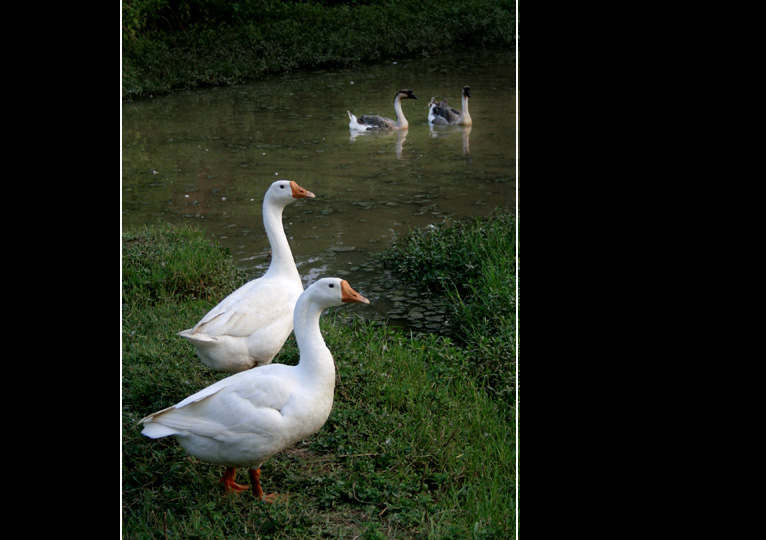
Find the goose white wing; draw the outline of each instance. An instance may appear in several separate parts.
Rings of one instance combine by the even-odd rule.
[[[266,429],[276,419],[281,416],[281,410],[287,403],[296,387],[296,381],[290,376],[290,366],[276,364],[259,368],[258,373],[247,371],[236,374],[211,385],[173,406],[148,416],[140,421],[145,425],[143,433],[150,437],[159,437],[176,434],[193,434],[205,437],[217,438],[232,433],[257,431],[259,427]]]
[[[193,336],[200,334],[211,336],[228,335],[238,337],[246,337],[252,334],[260,328],[267,327],[274,321],[287,317],[292,317],[292,309],[300,291],[285,286],[285,282],[281,280],[259,278],[246,284],[231,294],[204,316],[192,329],[186,330],[180,333]]]

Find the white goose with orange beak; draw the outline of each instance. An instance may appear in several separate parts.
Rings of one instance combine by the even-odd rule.
[[[294,330],[301,357],[297,365],[272,364],[233,375],[213,384],[173,406],[150,415],[140,421],[144,426],[142,433],[153,439],[173,435],[188,453],[203,461],[227,467],[221,481],[226,490],[245,491],[249,487],[235,482],[236,468],[248,467],[252,493],[257,499],[271,502],[273,495],[265,497],[260,482],[260,467],[270,457],[319,431],[328,419],[333,404],[335,380],[335,366],[333,358],[323,339],[318,322],[324,309],[348,302],[358,302],[369,304],[368,300],[352,289],[347,281],[337,278],[323,278],[308,287],[300,296],[294,309]]]
[[[272,256],[269,268],[263,276],[247,283],[232,293],[211,310],[194,326],[178,333],[194,346],[199,357],[206,366],[222,372],[233,373],[268,364],[281,349],[286,339],[293,330],[293,312],[297,299],[304,290],[282,223],[282,214],[285,207],[298,199],[316,196],[293,181],[279,179],[268,188],[263,201],[263,222],[270,243]]]

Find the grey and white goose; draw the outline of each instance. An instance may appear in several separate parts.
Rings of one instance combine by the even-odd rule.
[[[409,124],[404,115],[401,104],[401,99],[418,99],[409,88],[408,90],[401,90],[396,93],[394,101],[394,106],[397,118],[395,122],[389,118],[380,116],[364,115],[358,118],[349,111],[347,111],[350,120],[349,125],[349,129],[357,131],[384,130],[395,130],[408,129]]]
[[[444,101],[438,102],[432,97],[429,105],[428,122],[432,125],[440,125],[453,124],[467,126],[472,125],[472,120],[468,108],[468,98],[471,98],[470,88],[467,84],[463,89],[462,94],[462,111],[452,108]]]

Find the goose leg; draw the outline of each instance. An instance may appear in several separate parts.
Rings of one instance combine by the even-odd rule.
[[[232,467],[227,467],[221,481],[223,485],[225,490],[230,491],[239,492],[247,490],[249,486],[236,483],[235,478],[236,469]]]
[[[259,500],[263,500],[264,493],[260,484],[260,468],[256,469],[249,469],[249,474],[251,481],[252,494],[255,498]]]
[[[276,493],[265,495],[260,484],[260,476],[261,472],[259,467],[258,469],[250,469],[249,474],[251,481],[252,493],[255,498],[264,502],[268,503],[272,503],[276,501],[278,497]]]

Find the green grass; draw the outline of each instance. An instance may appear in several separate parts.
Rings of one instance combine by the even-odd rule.
[[[512,410],[473,375],[469,349],[444,337],[430,334],[410,335],[360,320],[344,323],[335,312],[321,318],[322,332],[339,368],[333,410],[325,426],[315,435],[265,462],[262,481],[265,491],[290,495],[272,506],[255,501],[248,493],[236,495],[223,492],[217,484],[224,468],[203,463],[187,455],[173,438],[151,440],[141,435],[137,423],[143,416],[172,404],[226,375],[205,369],[188,344],[174,334],[195,322],[240,280],[227,253],[206,240],[202,232],[184,228],[174,235],[172,226],[159,235],[155,229],[125,233],[123,241],[123,538],[254,538],[273,539],[358,538],[362,539],[409,538],[514,538],[515,436]],[[292,335],[274,362],[297,364],[299,354]],[[194,279],[181,279],[179,266],[168,262],[181,252],[197,263],[185,265]],[[205,265],[216,274],[204,276],[203,260]],[[243,470],[239,481],[247,481]]]
[[[202,299],[209,300],[223,293],[227,294],[246,281],[245,276],[239,273],[224,248],[208,240],[198,230],[185,226],[178,226],[165,224],[127,232],[123,236],[123,293],[125,304],[133,307],[180,300],[186,302],[192,299]]]
[[[516,313],[516,217],[510,210],[498,208],[488,218],[476,218],[451,224],[447,223],[409,231],[406,236],[396,239],[394,244],[383,256],[384,263],[419,285],[448,297],[451,311],[451,326],[455,336],[464,347],[475,379],[481,382],[483,388],[502,399],[511,407],[515,401]]]
[[[368,0],[364,2],[245,0],[235,3],[224,1],[197,2],[199,10],[188,9],[196,2],[175,2],[167,0],[123,0],[122,78],[123,96],[130,99],[182,89],[240,84],[270,75],[306,69],[357,67],[391,58],[402,58],[439,52],[456,47],[513,47],[515,43],[515,2],[511,0],[476,0],[467,3],[460,0]]]

